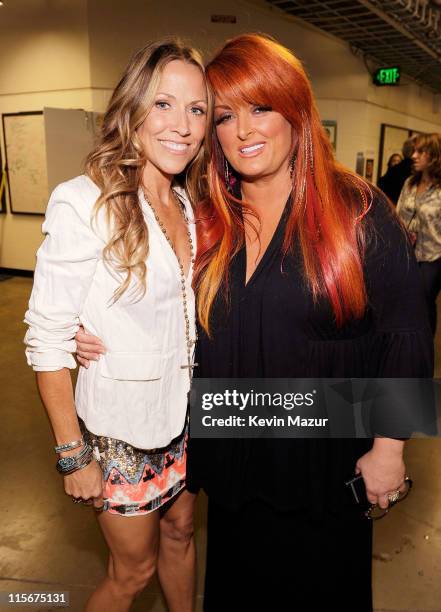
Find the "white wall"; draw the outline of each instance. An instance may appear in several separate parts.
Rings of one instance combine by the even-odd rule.
[[[337,157],[345,164],[354,169],[357,151],[367,153],[377,161],[380,133],[380,126],[382,122],[424,131],[441,131],[441,114],[433,114],[433,95],[425,89],[405,82],[397,88],[376,88],[372,83],[363,61],[352,54],[346,44],[290,17],[260,0],[124,0],[13,0],[0,10],[0,113],[41,109],[45,106],[103,111],[121,72],[133,52],[150,40],[170,34],[178,34],[200,48],[207,59],[225,39],[246,31],[261,31],[271,34],[293,50],[302,60],[311,79],[323,119],[337,120]],[[42,239],[40,231],[42,218],[6,214],[0,216],[0,267],[33,270],[35,251]],[[215,24],[210,21],[211,14],[233,14],[237,16],[237,24]]]
[[[441,132],[441,115],[437,122],[428,120],[429,115],[425,118],[419,114],[413,115],[369,102],[350,100],[340,100],[318,99],[318,105],[320,114],[323,119],[332,119],[337,121],[337,145],[336,156],[342,163],[350,168],[355,169],[356,154],[361,151],[366,157],[374,159],[374,183],[377,176],[381,124],[384,123],[423,132]]]
[[[87,20],[87,0],[58,0],[52,3],[45,0],[16,0],[6,3],[0,10],[0,114],[43,110],[43,106],[92,108],[92,99],[90,87],[89,46]],[[0,216],[0,267],[30,270],[34,269],[35,253],[42,239],[41,230],[42,216],[13,215],[9,213]],[[5,157],[3,135],[1,137],[2,160],[4,164]]]
[[[302,61],[311,79],[322,119],[337,120],[337,158],[354,170],[357,152],[363,152],[365,156],[374,159],[374,178],[377,170],[381,123],[387,123],[424,131],[441,131],[441,113],[433,114],[433,94],[405,79],[398,88],[379,88],[374,85],[362,59],[352,54],[347,44],[289,16],[261,0],[193,0],[185,3],[186,11],[181,0],[168,0],[166,11],[159,10],[160,3],[155,1],[130,0],[131,18],[118,0],[89,0],[89,10],[92,86],[97,87],[110,87],[115,83],[129,56],[149,39],[176,33],[184,33],[193,44],[201,49],[207,59],[226,38],[248,31],[261,31],[269,33],[293,50]],[[236,14],[237,24],[215,24],[210,21],[211,14]],[[114,44],[117,37],[119,44]]]
[[[0,9],[0,94],[5,94],[70,89],[90,86],[90,76],[88,51],[89,45],[87,19],[87,0],[12,0]]]
[[[203,51],[207,60],[224,40],[244,32],[257,31],[269,33],[294,50],[302,60],[315,85],[316,95],[365,99],[368,80],[362,61],[351,54],[345,44],[287,17],[280,11],[273,8],[262,0],[169,0],[165,3],[155,0],[130,0],[123,3],[118,0],[89,0],[88,7],[90,43],[91,79],[93,87],[113,87],[131,54],[150,40],[163,36],[177,34],[186,39]],[[237,24],[210,23],[211,14],[231,14],[237,17]],[[346,88],[341,87],[343,74]]]
[[[0,215],[0,267],[28,270],[33,270],[35,263],[35,253],[42,240],[41,227],[43,216],[18,215],[9,213]],[[44,105],[62,108],[80,108],[91,109],[91,91],[86,89],[55,92],[46,92],[27,94],[4,95],[0,96],[0,113],[6,113],[43,110]],[[2,159],[5,159],[2,141]]]

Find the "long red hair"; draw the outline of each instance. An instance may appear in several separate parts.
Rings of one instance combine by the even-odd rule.
[[[372,200],[372,190],[365,181],[336,162],[330,142],[321,124],[309,81],[300,62],[289,50],[270,38],[259,34],[245,34],[228,41],[205,68],[209,87],[233,106],[244,104],[265,105],[282,114],[293,127],[298,139],[293,177],[293,201],[285,232],[283,247],[284,255],[293,248],[294,240],[298,241],[303,259],[305,277],[315,299],[323,295],[329,299],[338,326],[351,317],[360,318],[365,310],[367,300],[360,252],[364,243],[364,228],[360,221],[368,210]],[[234,197],[225,179],[225,159],[213,127],[210,146],[211,155],[207,171],[209,197],[201,204],[197,215],[199,242],[195,279],[199,320],[208,334],[211,306],[223,282],[227,279],[230,260],[244,243],[244,223],[240,200]]]

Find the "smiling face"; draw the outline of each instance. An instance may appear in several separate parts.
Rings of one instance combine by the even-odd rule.
[[[244,104],[233,109],[226,100],[216,96],[215,105],[215,122],[217,136],[225,156],[233,168],[245,179],[251,181],[284,173],[289,172],[289,164],[293,151],[293,130],[291,124],[279,113],[266,106]]]
[[[137,131],[138,136],[142,143],[147,158],[146,171],[157,170],[164,175],[172,176],[180,173],[197,154],[204,139],[207,114],[207,93],[204,77],[200,69],[196,65],[180,60],[172,60],[163,68],[152,107],[147,116]]]

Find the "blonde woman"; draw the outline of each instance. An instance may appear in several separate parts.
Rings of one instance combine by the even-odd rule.
[[[65,491],[77,503],[93,504],[110,552],[107,575],[87,602],[86,611],[126,611],[157,570],[170,612],[188,612],[192,609],[195,559],[192,526],[194,496],[185,490],[187,397],[192,369],[195,337],[194,300],[191,284],[196,245],[192,209],[187,194],[195,201],[199,197],[197,180],[205,151],[202,146],[210,113],[202,61],[197,52],[172,39],[147,45],[132,58],[114,92],[104,118],[100,142],[87,159],[86,174],[57,186],[50,199],[43,229],[47,237],[39,251],[33,291],[25,320],[29,327],[26,337],[28,363],[36,370],[39,390],[53,429],[58,457],[57,468],[63,478]],[[73,339],[80,325],[103,340],[107,350],[100,360],[80,369],[74,400],[69,369],[75,368]],[[185,172],[187,191],[177,186],[175,177]]]

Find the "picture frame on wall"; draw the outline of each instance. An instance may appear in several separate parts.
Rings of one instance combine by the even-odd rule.
[[[364,176],[365,166],[365,156],[363,152],[357,152],[356,157],[355,172],[360,176]]]
[[[372,158],[368,158],[365,162],[365,177],[368,181],[372,182],[373,181],[374,167],[374,159]]]
[[[3,165],[1,149],[0,150],[0,214],[6,214],[6,200],[7,178],[6,171]]]
[[[336,151],[337,139],[337,121],[333,120],[322,120],[322,124],[326,133],[327,133],[329,139],[334,150],[335,151]]]
[[[36,215],[44,215],[46,210],[48,195],[48,188],[44,123],[43,111],[32,111],[31,112],[7,113],[2,115],[2,119],[6,170],[9,195],[9,204],[11,213],[15,214]]]

